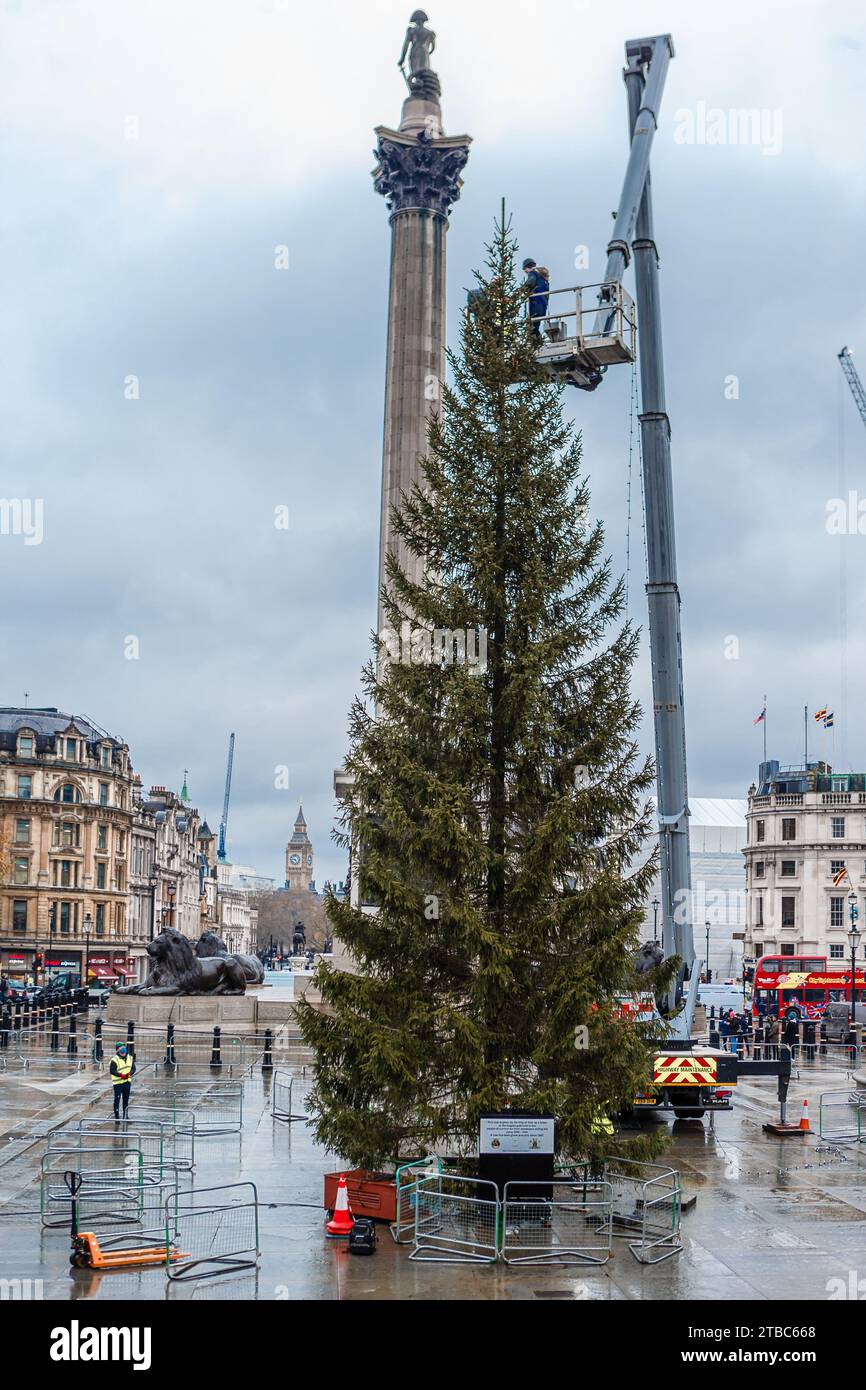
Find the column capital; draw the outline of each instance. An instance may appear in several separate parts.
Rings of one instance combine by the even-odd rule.
[[[376,167],[373,172],[375,191],[385,197],[388,208],[395,213],[411,208],[423,208],[447,218],[451,207],[459,198],[462,185],[461,173],[468,159],[471,137],[463,135],[451,137],[433,136],[428,127],[415,133],[405,133],[377,126]]]

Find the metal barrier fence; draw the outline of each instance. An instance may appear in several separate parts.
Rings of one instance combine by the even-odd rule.
[[[816,1043],[799,1043],[791,1045],[792,1062],[803,1069],[824,1070],[852,1070],[859,1066],[861,1057],[861,1049],[854,1044],[834,1043]]]
[[[859,1143],[866,1141],[866,1093],[855,1090],[823,1092],[819,1097],[819,1137],[832,1142]]]
[[[113,1120],[92,1120],[88,1121],[70,1121],[68,1125],[57,1128],[46,1135],[46,1152],[64,1149],[74,1150],[79,1153],[94,1147],[103,1147],[121,1155],[131,1151],[140,1151],[146,1169],[161,1175],[164,1166],[163,1161],[166,1140],[161,1125],[141,1133],[128,1125],[119,1130]],[[71,1163],[69,1168],[77,1168],[77,1163]]]
[[[196,1117],[193,1110],[174,1107],[157,1107],[143,1104],[139,1101],[130,1101],[128,1124],[140,1131],[147,1132],[154,1126],[161,1126],[163,1133],[163,1162],[165,1166],[191,1170],[195,1168]]]
[[[419,1179],[440,1173],[442,1169],[441,1159],[432,1156],[400,1165],[395,1173],[396,1199],[396,1218],[389,1228],[393,1237],[397,1244],[407,1243],[414,1234],[415,1226],[416,1185]]]
[[[138,1218],[144,1173],[143,1157],[140,1149],[131,1148],[85,1147],[76,1145],[60,1148],[54,1147],[47,1150],[40,1162],[40,1218],[43,1228],[70,1227],[72,1196],[64,1177],[65,1172],[74,1171],[80,1175],[81,1185],[77,1195],[79,1216],[89,1220],[110,1219],[119,1222],[135,1222]]]
[[[417,1181],[415,1185],[415,1242],[409,1259],[430,1262],[459,1263],[493,1263],[498,1258],[499,1198],[497,1184],[486,1180],[467,1178],[441,1172]]]
[[[165,1204],[166,1275],[170,1281],[200,1278],[257,1267],[260,1254],[257,1189],[253,1183],[239,1183],[226,1186],[171,1194]],[[179,1259],[168,1260],[169,1248],[172,1244],[183,1253]]]
[[[613,1193],[610,1183],[589,1179],[576,1182],[558,1180],[551,1183],[513,1181],[506,1183],[503,1190],[500,1253],[509,1265],[603,1265],[610,1259],[613,1231]]]
[[[169,1030],[136,1026],[130,1042],[134,1047],[136,1062],[142,1064],[160,1064],[170,1069],[221,1066],[231,1075],[234,1070],[245,1067],[250,1041],[255,1045],[256,1039],[248,1040],[238,1036],[219,1034],[219,1064],[215,1060],[215,1047],[213,1033],[174,1029],[169,1037]],[[113,1025],[106,1029],[107,1038],[113,1038],[115,1026],[118,1030],[117,1037],[126,1031],[124,1025]]]
[[[160,1086],[145,1085],[138,1088],[138,1094],[146,1106],[152,1101],[161,1108],[166,1108],[174,1119],[180,1111],[194,1110],[196,1138],[240,1132],[243,1125],[243,1084],[239,1081],[179,1081],[172,1085]],[[135,1105],[135,1113],[139,1113],[141,1106]]]
[[[623,1159],[606,1160],[602,1177],[611,1186],[613,1207],[612,1214],[614,1234],[636,1237],[628,1242],[630,1251],[641,1264],[656,1264],[677,1254],[681,1248],[681,1207],[682,1191],[678,1172],[668,1166]]]
[[[293,1087],[293,1078],[291,1073],[282,1068],[274,1070],[271,1093],[271,1109],[273,1122],[291,1123],[297,1121],[306,1121],[306,1114],[295,1114],[292,1109]]]
[[[89,1064],[95,1061],[96,1049],[96,1037],[86,1032],[70,1031],[59,1031],[31,1028],[9,1033],[6,1046],[0,1050],[0,1070],[7,1071],[13,1066],[27,1069],[35,1065],[45,1065],[54,1068],[64,1067],[73,1071],[82,1070]]]

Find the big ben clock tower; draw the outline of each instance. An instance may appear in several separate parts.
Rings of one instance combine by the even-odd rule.
[[[286,888],[299,888],[308,889],[314,877],[314,853],[312,844],[307,833],[307,824],[303,815],[303,809],[301,804],[294,825],[294,831],[286,849],[286,865],[285,884]]]

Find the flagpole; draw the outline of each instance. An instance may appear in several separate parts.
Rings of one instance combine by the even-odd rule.
[[[764,700],[763,738],[763,762],[766,763],[767,759],[767,698],[765,693]]]
[[[804,771],[808,771],[808,705],[804,707]]]

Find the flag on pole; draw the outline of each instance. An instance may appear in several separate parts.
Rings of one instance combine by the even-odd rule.
[[[753,721],[753,725],[756,725],[761,722],[765,720],[766,716],[766,704],[761,712]]]
[[[828,712],[826,708],[824,708],[814,713],[814,718],[816,723],[819,723],[827,717]]]
[[[834,712],[831,711],[827,713],[823,721],[823,727],[826,729],[834,727]]]
[[[833,883],[835,887],[839,887],[847,876],[849,877],[847,868],[843,865],[833,876]]]

